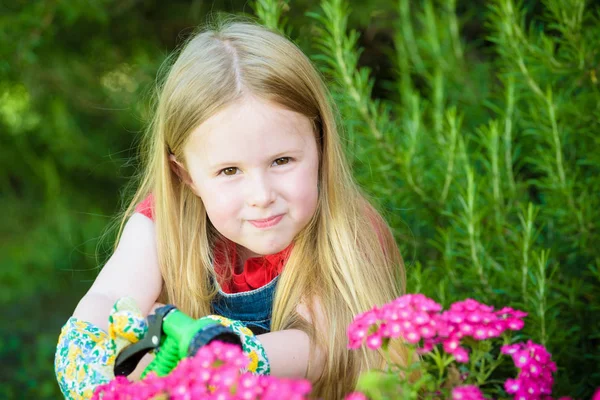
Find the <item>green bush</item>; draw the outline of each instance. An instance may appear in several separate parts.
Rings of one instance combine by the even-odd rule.
[[[457,12],[456,1],[425,1],[419,6],[407,0],[398,0],[395,19],[384,21],[391,45],[384,50],[394,75],[378,85],[385,91],[377,98],[372,94],[377,83],[371,71],[383,64],[381,60],[370,68],[359,66],[358,33],[347,28],[348,5],[340,0],[322,1],[322,12],[311,14],[317,23],[315,41],[317,52],[314,56],[332,82],[358,179],[386,213],[403,250],[411,292],[422,292],[446,304],[470,296],[487,303],[519,307],[529,312],[526,335],[548,347],[559,366],[556,393],[590,397],[592,386],[600,381],[599,318],[600,251],[599,221],[600,191],[600,100],[597,75],[600,58],[599,8],[586,7],[584,1],[547,0],[543,6],[509,0],[492,0],[484,10]],[[461,32],[474,27],[470,17],[479,18],[478,34],[471,38]]]

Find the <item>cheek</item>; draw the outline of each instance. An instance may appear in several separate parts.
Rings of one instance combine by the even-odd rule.
[[[208,217],[217,229],[224,228],[232,221],[232,218],[236,217],[239,206],[239,191],[233,190],[226,185],[212,184],[199,188],[199,194],[205,206]]]
[[[316,209],[318,198],[317,180],[318,180],[317,174],[311,167],[297,172],[299,173],[293,177],[295,179],[290,179],[288,187],[290,191],[291,195],[290,199],[292,199],[297,217],[302,220],[307,220],[311,218]]]

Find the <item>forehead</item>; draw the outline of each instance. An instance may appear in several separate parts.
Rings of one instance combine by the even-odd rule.
[[[230,105],[208,119],[192,132],[185,150],[186,156],[198,157],[202,163],[210,165],[216,163],[229,161],[244,162],[262,162],[263,158],[281,152],[306,149],[314,145],[315,139],[311,122],[307,117],[274,104],[252,97],[247,97]]]

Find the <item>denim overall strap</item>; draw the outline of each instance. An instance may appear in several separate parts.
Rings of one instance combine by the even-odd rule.
[[[266,333],[270,331],[273,299],[279,275],[267,284],[255,290],[237,293],[226,293],[216,284],[219,290],[212,302],[211,306],[214,313],[232,319],[241,321],[243,323],[256,334]]]

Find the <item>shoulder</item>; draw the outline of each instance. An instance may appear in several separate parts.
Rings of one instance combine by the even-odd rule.
[[[140,212],[135,212],[127,221],[125,224],[115,252],[137,250],[156,251],[156,239],[155,224],[153,220],[145,214]]]

